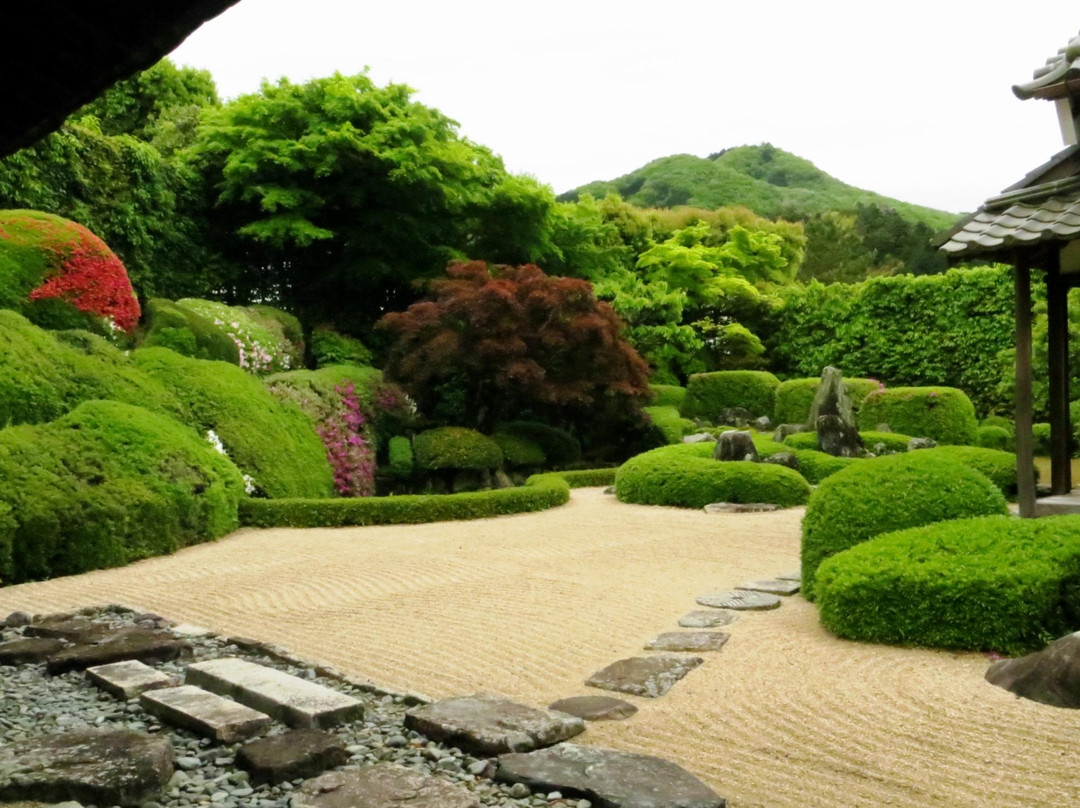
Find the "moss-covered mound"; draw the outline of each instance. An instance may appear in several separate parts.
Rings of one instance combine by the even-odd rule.
[[[1006,495],[1015,493],[1017,489],[1017,459],[1015,453],[993,449],[970,446],[941,446],[932,449],[918,450],[933,456],[937,456],[956,461],[969,468],[979,472],[988,478]],[[1038,476],[1037,468],[1033,467],[1031,473],[1036,480]]]
[[[733,408],[747,409],[753,416],[773,415],[775,406],[775,393],[781,382],[772,374],[764,371],[734,370],[695,374],[690,377],[681,411],[683,416],[690,418],[698,417],[714,421],[719,420],[723,410]]]
[[[716,502],[765,502],[787,507],[805,503],[810,493],[810,486],[799,473],[779,465],[745,462],[722,462],[713,459],[714,443],[703,443],[662,447],[631,458],[618,469],[615,483],[618,500],[631,503],[697,508]]]
[[[694,421],[681,417],[677,408],[673,406],[651,406],[643,408],[643,412],[648,416],[652,424],[662,434],[665,444],[676,444],[681,443],[684,436],[691,433],[695,428]]]
[[[534,442],[519,435],[514,435],[503,433],[496,433],[490,437],[499,447],[503,455],[504,465],[511,468],[540,468],[546,463],[546,456],[542,448]]]
[[[413,439],[413,448],[416,467],[422,471],[453,470],[481,470],[497,468],[503,461],[502,451],[497,443],[475,430],[461,427],[442,427],[421,432]]]
[[[237,343],[220,327],[209,318],[169,300],[153,299],[147,303],[145,327],[141,343],[141,347],[165,347],[192,358],[223,361],[239,365],[239,351]]]
[[[523,437],[537,444],[544,452],[549,466],[556,468],[580,462],[582,458],[581,445],[575,437],[566,431],[541,422],[528,421],[501,422],[496,428],[495,432]]]
[[[123,264],[102,240],[81,225],[60,217],[36,211],[0,210],[0,308],[19,311],[41,326],[53,329],[83,328],[103,334],[115,329],[128,333],[134,331],[140,316],[140,308]]]
[[[957,461],[925,449],[915,452],[861,460],[824,480],[810,498],[802,524],[802,575],[804,595],[812,600],[816,595],[815,577],[818,567],[827,558],[881,534],[941,521],[976,516],[1007,513],[1007,504],[1002,493],[987,477]]]
[[[908,387],[873,391],[867,396],[860,412],[859,424],[872,427],[886,422],[894,432],[919,437],[927,437],[943,444],[972,445],[976,442],[977,422],[973,405],[965,393],[959,389],[946,387]]]
[[[781,383],[776,390],[773,419],[776,424],[804,424],[808,421],[813,401],[820,386],[820,377],[789,380]],[[853,406],[853,411],[857,414],[867,394],[881,387],[877,380],[861,378],[844,378],[844,386]]]
[[[1008,516],[990,516],[940,523],[883,535],[828,559],[819,568],[815,587],[822,623],[841,637],[861,641],[967,650],[996,650],[1015,655],[1041,648],[1047,642],[1080,627],[1080,516],[1023,520]]]
[[[5,582],[33,580],[115,566],[221,536],[237,526],[237,504],[243,493],[243,481],[237,468],[194,431],[169,418],[138,407],[111,401],[90,401],[50,424],[12,427],[0,431],[0,502],[7,504],[0,522],[0,559],[0,577]]]
[[[650,389],[653,394],[653,398],[650,402],[651,406],[658,407],[674,407],[681,410],[686,394],[686,389],[676,385],[650,384]]]

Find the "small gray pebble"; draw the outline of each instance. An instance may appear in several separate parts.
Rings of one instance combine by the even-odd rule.
[[[531,791],[528,786],[522,783],[516,783],[511,786],[509,793],[511,797],[517,799],[522,799],[531,795]]]
[[[202,760],[197,757],[184,756],[176,759],[176,764],[180,769],[189,770],[199,768],[202,764]]]
[[[391,748],[402,748],[408,745],[408,742],[406,738],[400,735],[394,735],[385,740],[384,746]]]
[[[547,800],[551,801],[562,800],[562,794],[558,791],[554,791],[547,794]]]

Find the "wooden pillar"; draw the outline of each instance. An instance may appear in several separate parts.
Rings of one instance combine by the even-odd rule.
[[[1067,286],[1059,271],[1059,267],[1055,266],[1047,274],[1049,382],[1049,399],[1051,438],[1052,494],[1066,494],[1072,489],[1070,452],[1071,430],[1069,415],[1069,388]]]
[[[1027,257],[1018,253],[1014,271],[1016,314],[1016,438],[1018,497],[1020,517],[1031,518],[1035,516],[1035,485],[1031,473],[1033,461],[1032,404],[1032,351],[1030,265]]]

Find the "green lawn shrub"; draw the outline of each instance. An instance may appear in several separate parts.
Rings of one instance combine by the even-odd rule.
[[[183,307],[170,300],[151,299],[145,309],[145,325],[140,345],[144,347],[163,347],[192,358],[224,361],[233,364],[239,364],[239,351],[236,342],[210,319],[189,308]]]
[[[870,393],[865,399],[860,414],[860,424],[868,426],[886,423],[895,432],[913,436],[930,438],[942,444],[971,445],[975,443],[977,426],[974,407],[965,393],[959,389],[944,387],[908,387],[880,390]]]
[[[650,388],[654,396],[650,403],[651,406],[658,407],[675,407],[677,410],[681,408],[686,396],[686,389],[678,385],[649,384]]]
[[[1014,453],[994,449],[971,446],[938,446],[940,447],[918,451],[956,461],[969,468],[979,472],[985,476],[1007,495],[1016,493],[1017,487],[1017,459]],[[1038,472],[1033,465],[1032,474],[1037,480]]]
[[[825,479],[810,497],[802,524],[802,570],[803,594],[809,599],[816,597],[815,578],[818,567],[827,558],[881,534],[940,521],[1008,512],[1004,494],[986,476],[956,460],[927,449],[914,452],[861,460]]]
[[[990,415],[980,421],[980,426],[989,427],[989,426],[1005,428],[1009,434],[1015,436],[1015,422],[1003,416],[995,415]]]
[[[181,547],[219,537],[237,527],[237,508],[245,487],[237,467],[191,429],[171,419],[136,406],[110,401],[89,401],[49,424],[18,426],[0,430],[0,502],[5,503],[0,516],[0,578],[9,583],[47,578],[124,564],[137,559],[168,553]]]
[[[409,437],[399,435],[391,438],[388,443],[388,466],[391,473],[398,477],[406,478],[412,475],[414,468],[414,460],[412,443]]]
[[[820,566],[815,585],[822,624],[841,637],[859,641],[977,651],[993,650],[1013,655],[1033,651],[1080,626],[1080,516],[1067,516],[1024,520],[1009,516],[987,516],[933,524],[883,535],[831,557]]]
[[[552,473],[567,482],[571,488],[590,487],[606,487],[614,485],[618,468],[600,468],[598,469],[584,469],[561,471]]]
[[[773,415],[775,407],[775,393],[781,382],[773,374],[763,371],[740,370],[693,374],[689,380],[681,412],[687,418],[701,418],[713,421],[719,420],[722,411],[729,408],[744,408],[754,416]]]
[[[697,508],[716,502],[766,502],[788,507],[806,503],[810,490],[809,485],[799,473],[779,465],[738,461],[722,462],[713,459],[714,443],[701,443],[662,447],[631,458],[618,469],[615,481],[617,496],[621,501],[642,504]]]
[[[1036,423],[1032,425],[1034,449],[1034,454],[1038,456],[1048,456],[1050,453],[1051,435],[1051,427],[1049,423]]]
[[[809,419],[812,404],[820,385],[820,378],[805,378],[784,381],[776,388],[773,421],[777,424],[805,424]],[[866,395],[881,386],[875,379],[844,378],[844,386],[853,406],[853,411],[857,414]]]
[[[854,464],[862,462],[860,458],[844,457],[838,457],[815,450],[797,450],[793,452],[798,462],[800,474],[812,485],[820,484],[825,479]]]
[[[534,442],[520,436],[503,433],[496,433],[490,437],[499,447],[502,452],[504,465],[511,468],[541,467],[546,463],[546,457],[542,448]]]
[[[537,421],[513,421],[498,424],[494,431],[498,433],[523,437],[537,444],[544,451],[548,464],[556,468],[578,463],[582,460],[582,452],[580,443],[574,436],[564,430]]]
[[[330,327],[324,325],[313,328],[310,339],[309,352],[317,368],[335,365],[370,365],[373,357],[371,352],[359,339],[339,333]]]
[[[864,446],[868,451],[872,451],[874,446],[879,443],[883,443],[890,452],[906,452],[910,436],[891,432],[861,431],[860,433]],[[810,449],[817,450],[818,446],[817,432],[805,432],[791,434],[785,438],[784,444],[793,449]]]
[[[648,415],[652,423],[662,434],[666,443],[671,444],[681,443],[684,436],[693,432],[696,428],[694,422],[688,419],[681,417],[677,408],[673,406],[650,406],[642,409]]]
[[[1015,443],[1014,436],[1006,428],[998,426],[978,426],[976,437],[976,446],[984,448],[1010,452],[1015,451]]]
[[[501,465],[503,456],[500,446],[493,440],[472,429],[448,426],[427,430],[416,435],[413,441],[414,460],[417,468],[424,471],[431,471],[447,469],[462,470],[473,470],[494,469]]]
[[[195,313],[218,329],[236,345],[239,367],[256,374],[268,374],[302,366],[303,354],[302,334],[297,321],[288,314],[266,306],[246,307],[234,307],[215,301],[191,298],[175,301],[177,307]],[[299,335],[301,342],[294,342],[287,334],[295,338]]]

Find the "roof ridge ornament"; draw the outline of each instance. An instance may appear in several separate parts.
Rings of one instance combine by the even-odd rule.
[[[1035,97],[1047,99],[1059,98],[1080,92],[1080,34],[1072,38],[1067,45],[1046,60],[1046,64],[1035,70],[1031,81],[1014,85],[1012,90],[1019,99],[1026,100]]]

